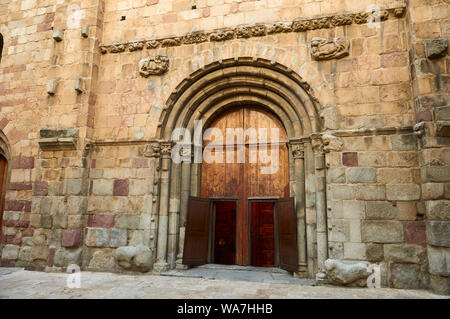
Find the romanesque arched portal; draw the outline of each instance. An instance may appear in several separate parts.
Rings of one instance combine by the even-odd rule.
[[[189,196],[200,196],[201,174],[201,164],[186,160],[181,163],[171,161],[171,151],[174,144],[173,132],[178,128],[186,128],[190,133],[191,140],[187,142],[193,155],[200,146],[195,144],[195,126],[198,121],[205,123],[205,127],[225,109],[245,105],[251,105],[276,115],[286,132],[289,152],[289,195],[295,199],[295,210],[297,218],[297,226],[298,272],[306,276],[307,268],[305,210],[305,154],[312,154],[311,139],[312,134],[322,131],[318,113],[319,105],[308,84],[297,74],[288,68],[268,60],[248,58],[239,58],[215,62],[192,74],[179,85],[169,98],[161,115],[158,131],[161,157],[159,210],[157,250],[157,259],[154,267],[157,271],[182,265],[184,237]]]

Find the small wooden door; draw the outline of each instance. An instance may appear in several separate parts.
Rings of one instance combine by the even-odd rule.
[[[293,272],[297,271],[298,267],[297,235],[297,222],[295,210],[294,198],[283,198],[276,201],[276,212],[278,231],[279,259],[280,268]]]
[[[215,204],[215,217],[214,240],[214,263],[219,264],[234,265],[236,261],[236,201],[217,201]]]
[[[1,155],[0,156],[0,238],[2,238],[2,230],[3,218],[3,214],[5,203],[6,188],[8,164],[6,159]]]
[[[208,256],[210,228],[210,201],[211,200],[193,197],[189,197],[188,212],[186,223],[186,227],[183,257],[183,264],[193,266],[206,264]]]
[[[251,265],[262,267],[275,267],[275,238],[274,215],[274,202],[251,202],[251,209]]]

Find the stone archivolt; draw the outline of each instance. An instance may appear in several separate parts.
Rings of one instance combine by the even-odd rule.
[[[371,23],[379,21],[385,21],[389,19],[402,18],[405,13],[405,6],[377,11],[321,16],[308,19],[297,19],[291,22],[281,22],[269,24],[258,24],[227,29],[217,30],[210,32],[192,32],[180,37],[172,38],[166,38],[149,40],[133,41],[121,43],[116,42],[109,45],[100,45],[100,51],[102,54],[111,53],[118,53],[126,51],[126,47],[130,51],[140,50],[145,47],[148,49],[155,49],[160,46],[165,47],[171,47],[190,44],[200,43],[209,41],[214,42],[230,40],[237,38],[245,38],[265,36],[264,35],[287,32],[301,32],[347,25]]]
[[[312,57],[316,60],[322,60],[335,59],[342,58],[349,55],[349,47],[350,45],[348,40],[339,38],[329,39],[317,38],[313,38],[311,44],[311,51]]]
[[[139,72],[143,77],[147,77],[151,75],[161,75],[168,71],[169,67],[169,58],[166,56],[158,55],[153,58],[149,58],[143,59],[139,62]]]

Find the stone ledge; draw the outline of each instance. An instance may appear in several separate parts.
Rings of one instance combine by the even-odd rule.
[[[38,143],[39,143],[41,149],[45,151],[49,151],[70,150],[76,150],[77,139],[75,138],[41,138],[43,139],[39,139]]]

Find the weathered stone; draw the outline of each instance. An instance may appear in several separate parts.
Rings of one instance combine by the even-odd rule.
[[[88,226],[91,227],[107,228],[111,228],[114,227],[114,215],[113,215],[112,215],[92,214],[94,215],[89,215],[88,220]]]
[[[450,180],[450,171],[449,166],[424,166],[426,167],[421,167],[421,177],[423,182],[446,182]]]
[[[31,262],[32,260],[32,254],[31,256],[32,251],[32,247],[26,246],[25,246],[21,248],[20,251],[18,258],[19,260],[27,262]]]
[[[384,256],[386,260],[398,263],[412,263],[419,264],[424,262],[425,258],[425,248],[421,246],[415,245],[393,244],[384,245]]]
[[[405,200],[403,201],[412,200],[419,200],[421,196],[421,192],[420,185],[414,184],[390,184],[386,185],[386,198],[389,200]]]
[[[52,227],[52,216],[48,215],[42,215],[41,218],[41,227],[47,229],[53,228]]]
[[[366,204],[366,218],[368,219],[372,219],[376,220],[378,219],[382,220],[391,219],[395,219],[396,217],[396,207],[394,207],[392,203],[388,201],[367,201]]]
[[[53,227],[62,228],[67,228],[68,220],[67,216],[62,214],[57,214],[53,216]]]
[[[406,223],[405,230],[405,239],[406,243],[411,244],[422,245],[426,244],[426,226],[424,222],[422,221],[412,221],[414,222],[410,222]]]
[[[365,215],[365,206],[363,201],[351,200],[344,200],[343,203],[343,217],[346,219],[363,219]]]
[[[417,289],[421,288],[420,276],[421,274],[420,270],[420,266],[415,264],[393,264],[391,267],[391,279],[393,288],[406,289]]]
[[[60,267],[65,267],[69,265],[74,264],[80,265],[81,263],[82,249],[83,248],[73,249],[60,248],[56,250],[54,257],[54,265]]]
[[[376,181],[376,169],[372,168],[371,168],[352,167],[347,169],[347,179],[349,183],[375,183]]]
[[[384,256],[383,244],[368,243],[366,245],[366,250],[365,255],[367,260],[373,262],[375,262],[383,260]]]
[[[397,151],[409,151],[416,150],[417,148],[417,136],[414,134],[403,134],[401,135],[394,135],[390,138],[392,146],[392,150]]]
[[[426,206],[427,218],[431,220],[450,220],[450,201],[448,200],[437,200],[433,201],[426,201]]]
[[[1,258],[7,260],[15,260],[18,258],[19,254],[19,246],[15,245],[8,244],[6,245],[5,245],[2,251],[2,253]]]
[[[430,275],[430,284],[432,289],[434,293],[439,294],[446,295],[450,295],[450,277],[448,276],[444,277],[435,275]]]
[[[446,55],[447,54],[448,46],[448,39],[446,38],[437,38],[439,39],[435,39],[427,40],[425,43],[425,54],[427,58],[432,59],[440,58]]]
[[[127,179],[123,179],[125,180],[114,180],[113,193],[114,196],[128,196],[129,192],[129,180]]]
[[[330,259],[325,260],[325,266],[327,274],[327,279],[329,283],[337,285],[355,285],[363,287],[366,286],[366,280],[370,274],[367,269],[370,263],[366,262],[349,262]]]
[[[88,227],[88,229],[86,239],[86,245],[92,247],[107,247],[108,245],[109,239],[108,230],[103,228],[92,228]]]
[[[350,234],[349,225],[348,221],[342,220],[330,220],[328,226],[329,232],[328,230],[329,241],[345,242],[349,240]]]
[[[450,247],[450,221],[427,221],[427,236],[429,244],[436,246]]]
[[[140,220],[140,216],[132,215],[121,215],[115,217],[115,227],[118,228],[134,229],[138,229],[139,228]]]
[[[71,229],[67,230],[62,230],[61,235],[61,246],[64,247],[77,247],[82,245],[83,239],[83,233],[82,229]]]
[[[442,107],[437,107],[434,109],[435,115],[435,119],[439,121],[446,121],[450,120],[450,106],[444,106]]]
[[[116,251],[116,258],[119,265],[123,268],[136,270],[142,272],[146,272],[150,270],[152,265],[152,251],[147,246],[141,245],[135,246],[137,247],[131,246],[119,247]]]
[[[347,260],[365,260],[366,258],[366,244],[364,243],[344,242],[344,258]]]
[[[119,266],[126,269],[131,269],[133,265],[133,259],[136,253],[137,249],[136,247],[132,246],[125,246],[123,247],[119,247],[116,251],[115,253],[117,262],[118,262]]]
[[[369,220],[361,222],[362,234],[362,238],[363,242],[386,243],[395,243],[404,241],[404,235],[403,226],[401,222],[395,221],[374,221]]]
[[[123,229],[111,229],[110,233],[109,246],[110,247],[115,247],[126,246],[127,242],[127,230]]]
[[[450,276],[450,248],[428,246],[427,250],[428,254],[428,262],[430,273],[434,275],[445,276]]]
[[[88,266],[89,269],[104,270],[110,270],[115,268],[115,264],[114,251],[106,250],[107,251],[101,250],[97,250],[99,251],[94,252]]]
[[[444,196],[444,184],[442,183],[424,183],[426,184],[422,184],[422,199],[427,200],[434,199],[438,199]]]

